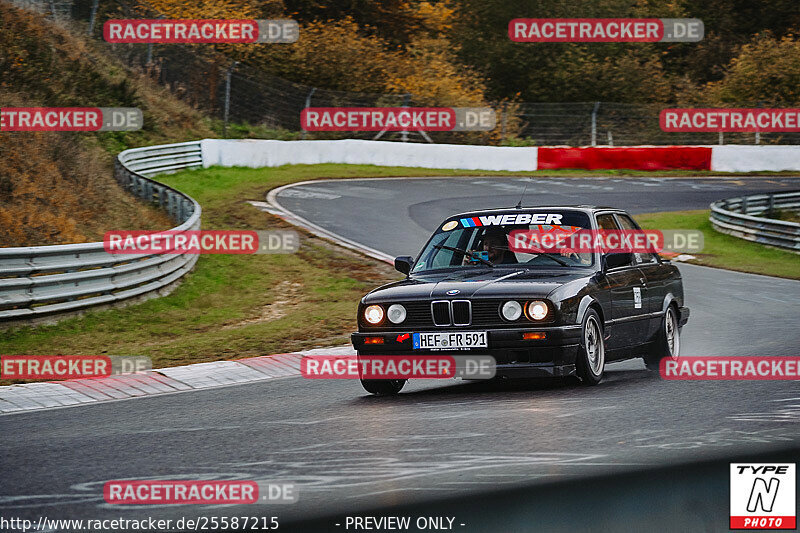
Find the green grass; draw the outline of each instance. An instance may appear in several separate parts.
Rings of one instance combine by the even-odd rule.
[[[689,261],[690,263],[745,272],[795,279],[800,279],[800,254],[768,247],[715,231],[709,220],[709,210],[698,210],[636,215],[636,219],[644,229],[689,229],[702,231],[704,236],[704,247],[702,253],[693,254],[697,259]]]
[[[346,343],[354,325],[354,314],[359,298],[371,288],[399,277],[389,266],[337,247],[310,235],[304,235],[299,253],[288,255],[201,255],[196,268],[171,295],[124,308],[92,312],[49,326],[4,331],[0,339],[0,354],[148,355],[156,367],[247,357]],[[182,172],[161,177],[162,181],[191,195],[203,206],[203,229],[280,229],[289,227],[284,221],[248,205],[247,200],[264,201],[267,192],[277,186],[310,179],[340,177],[488,175],[587,175],[579,171],[532,173],[473,172],[395,167],[329,164],[323,165],[297,165],[274,168],[214,168]],[[800,258],[796,255],[764,247],[712,231],[705,211],[646,215],[637,217],[645,227],[665,229],[687,228],[704,230],[706,250],[697,261],[702,264],[786,277],[798,278]],[[592,176],[653,174],[616,172],[593,173]]]
[[[398,167],[367,165],[337,164],[330,163],[311,165],[285,165],[280,167],[255,169],[243,167],[212,167],[202,172],[222,171],[226,180],[237,180],[253,181],[252,173],[261,174],[267,171],[271,176],[263,178],[272,181],[276,179],[286,179],[290,182],[314,179],[335,178],[382,177],[489,176],[579,177],[590,179],[594,177],[683,177],[691,176],[710,177],[724,177],[736,180],[743,178],[742,173],[685,170],[653,171],[622,169],[585,170],[579,169],[563,169],[528,171],[495,171],[452,169],[436,169],[413,167]],[[760,176],[799,176],[797,171],[767,171],[750,173],[745,177]],[[164,181],[172,183],[173,176],[183,177],[186,173],[178,173],[167,177]]]

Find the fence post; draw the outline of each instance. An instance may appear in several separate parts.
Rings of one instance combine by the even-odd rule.
[[[614,146],[613,141],[613,136],[611,131],[609,130],[607,131],[608,145],[612,147]]]
[[[411,94],[409,93],[404,94],[404,98],[402,106],[404,108],[408,107],[408,105],[410,101]],[[401,139],[404,143],[408,141],[408,133],[405,129],[401,131]]]
[[[595,102],[591,117],[591,145],[596,146],[597,129],[596,124],[597,111],[598,111],[601,102]]]
[[[223,128],[223,138],[227,138],[227,130],[229,118],[230,97],[231,83],[231,78],[232,72],[238,63],[239,62],[234,61],[229,67],[226,72],[226,81],[225,96],[224,105]]]
[[[718,139],[719,137],[718,143],[719,145],[723,145],[724,141],[724,135],[722,131],[721,132],[720,130]]]
[[[741,213],[746,215],[747,213],[748,196],[744,196],[742,197],[741,208]]]
[[[305,101],[305,105],[304,108],[307,108],[311,107],[311,99],[316,89],[315,87],[312,87],[307,96]],[[307,132],[303,128],[301,135],[301,139],[306,139]],[[302,130],[302,126],[301,124],[301,128]]]
[[[505,140],[506,136],[507,126],[507,104],[505,101],[502,105],[501,115],[502,113],[501,130],[501,140]]]
[[[755,144],[758,145],[760,144],[760,140],[761,134],[760,136],[760,131],[757,130],[755,133]],[[759,108],[763,107],[764,103],[764,101],[759,101],[757,105],[758,109]]]
[[[775,194],[771,193],[767,195],[769,196],[768,197],[767,218],[772,218],[773,216],[774,204],[774,195]]]
[[[93,0],[90,16],[88,34],[90,37],[93,33],[94,26],[96,18],[96,14],[98,9],[99,0]]]

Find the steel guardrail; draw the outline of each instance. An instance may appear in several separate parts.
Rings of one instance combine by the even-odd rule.
[[[800,191],[790,191],[746,196],[726,199],[710,204],[711,212],[709,219],[715,230],[754,242],[786,249],[800,253],[800,223],[769,218],[777,210],[797,211],[800,207]]]
[[[158,293],[178,280],[193,268],[197,260],[197,254],[112,254],[105,251],[103,242],[26,247],[0,248],[0,327],[12,323],[34,323],[38,317],[54,318],[99,305],[110,304]],[[131,149],[121,152],[115,160],[114,177],[130,193],[165,210],[179,225],[168,231],[179,232],[201,229],[201,207],[193,198],[148,177],[161,173],[203,166],[200,141]]]

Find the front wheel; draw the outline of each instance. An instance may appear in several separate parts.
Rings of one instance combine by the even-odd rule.
[[[387,396],[398,394],[407,381],[403,379],[387,380],[371,380],[361,379],[361,384],[366,391],[372,394]]]
[[[643,358],[646,366],[648,370],[659,371],[661,360],[667,358],[678,360],[680,353],[680,329],[678,325],[677,313],[674,306],[670,305],[665,313],[657,338],[653,346]]]
[[[599,316],[595,310],[590,308],[583,319],[581,344],[579,348],[578,358],[576,362],[576,372],[583,385],[596,385],[602,380],[605,361],[605,350],[603,328]]]

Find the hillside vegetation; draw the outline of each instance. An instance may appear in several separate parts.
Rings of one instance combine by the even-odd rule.
[[[798,104],[800,81],[800,3],[796,0],[614,0],[540,0],[534,3],[527,0],[358,0],[347,2],[328,0],[211,0],[203,3],[186,0],[140,0],[127,3],[140,16],[164,15],[168,18],[293,18],[301,24],[301,38],[295,44],[278,46],[216,45],[216,52],[292,81],[319,88],[373,93],[414,94],[415,103],[445,105],[505,101],[528,102],[607,102],[724,105],[731,102],[752,105]],[[515,18],[630,18],[698,18],[704,22],[705,36],[699,43],[517,43],[508,39],[508,22]],[[120,17],[121,12],[110,4],[103,17]]]
[[[77,36],[69,30],[46,21],[39,15],[18,9],[5,2],[0,2],[0,107],[139,107],[144,113],[144,129],[136,132],[80,133],[26,132],[0,132],[0,243],[1,247],[71,243],[99,240],[108,229],[166,229],[175,224],[161,211],[137,201],[118,186],[112,177],[113,155],[126,148],[164,142],[174,142],[213,136],[206,118],[145,77],[131,72],[99,50],[97,44]]]

